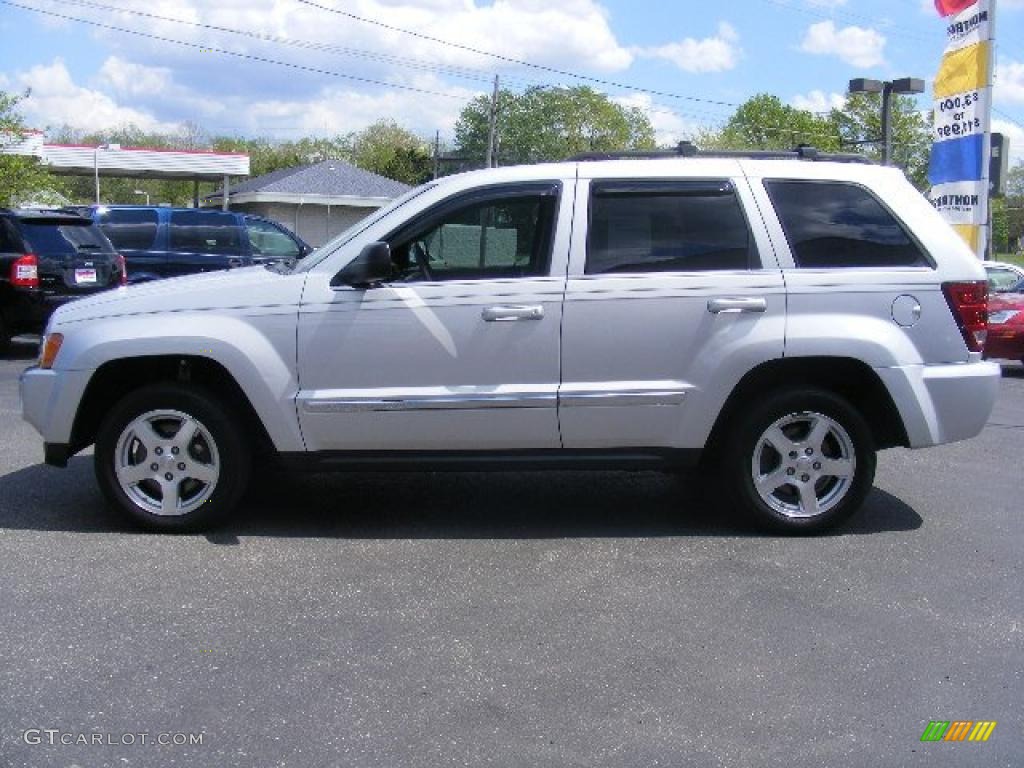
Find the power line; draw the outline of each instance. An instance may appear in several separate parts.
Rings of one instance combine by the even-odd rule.
[[[223,54],[252,61],[283,66],[302,71],[391,88],[467,101],[465,96],[373,79],[231,50],[185,41],[29,6],[9,0],[0,0],[1,4],[40,14],[154,40]],[[383,61],[408,65],[421,63],[414,59],[403,59],[385,54],[284,38],[194,22],[188,22],[145,12],[110,6],[88,0],[62,0],[75,5],[117,12],[124,12],[158,20],[179,23],[215,31],[241,35],[264,41],[292,45],[296,47],[351,55],[353,52]],[[626,103],[622,106],[636,108],[647,113],[663,114],[706,121],[704,127],[724,127],[728,124],[723,115],[706,112],[674,110],[661,107]],[[831,135],[756,123],[747,123],[752,127],[768,133],[812,138],[833,139]],[[633,86],[618,86],[652,95],[666,95],[662,92],[649,91]],[[704,103],[733,106],[727,102],[693,99]],[[551,84],[532,81],[546,87]],[[675,94],[678,99],[687,97]]]
[[[109,5],[88,0],[56,0],[64,4],[111,12],[128,14],[144,18],[245,37],[256,40],[308,50],[314,50],[337,55],[354,57],[382,63],[489,83],[492,76],[488,73],[457,66],[442,64],[361,49],[276,36],[264,33],[242,30],[211,24],[170,17],[144,11]],[[515,77],[506,77],[506,80],[538,85],[540,81],[532,81]]]
[[[1014,125],[1020,128],[1024,129],[1024,122],[1022,122],[1016,118],[997,108],[992,107],[992,111],[998,114],[1005,119]]]
[[[364,23],[373,25],[396,32],[508,63],[531,68],[563,76],[594,83],[602,86],[635,91],[663,97],[727,107],[739,107],[737,103],[714,100],[676,93],[654,90],[601,78],[594,77],[495,53],[400,27],[338,9],[330,8],[309,0],[297,0],[299,3]]]
[[[306,72],[334,77],[362,83],[376,85],[429,95],[466,101],[466,96],[373,79],[270,58],[176,39],[135,30],[24,5],[8,0],[0,0],[1,4],[53,17],[154,40],[212,52],[220,53],[242,59],[287,67]]]

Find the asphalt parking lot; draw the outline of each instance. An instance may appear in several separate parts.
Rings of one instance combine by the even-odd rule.
[[[833,536],[795,539],[755,535],[710,510],[698,475],[682,479],[654,473],[382,474],[264,478],[236,523],[211,535],[163,536],[138,533],[107,510],[93,481],[90,456],[77,457],[65,471],[42,466],[40,439],[20,418],[16,376],[29,362],[30,351],[0,367],[0,766],[685,766],[1018,766],[1024,753],[1023,509],[1024,366],[1006,364],[1000,400],[985,432],[976,440],[921,452],[882,453],[875,488],[862,515]],[[997,720],[988,743],[921,743],[929,720]],[[153,745],[159,734],[201,734],[201,745]],[[60,745],[62,740],[96,733],[104,743]]]

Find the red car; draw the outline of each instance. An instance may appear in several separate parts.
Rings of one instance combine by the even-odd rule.
[[[985,356],[989,358],[1000,358],[1024,361],[1024,281],[1021,281],[1008,292],[989,295],[989,317],[987,339],[985,345]]]

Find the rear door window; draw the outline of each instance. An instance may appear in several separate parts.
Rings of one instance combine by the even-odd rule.
[[[672,272],[720,270],[748,270],[756,264],[750,231],[732,183],[726,180],[698,181],[609,181],[592,182],[586,274]]]
[[[149,250],[153,248],[158,228],[158,215],[156,211],[137,209],[110,209],[100,215],[99,222],[106,235],[117,249],[134,250]]]
[[[233,214],[213,211],[189,210],[185,211],[173,211],[170,216],[169,249],[173,251],[192,253],[231,254],[242,254],[242,247],[240,229]]]
[[[797,267],[805,268],[905,267],[931,266],[922,250],[891,212],[866,188],[852,183],[782,180],[765,180],[765,186],[781,222]]]

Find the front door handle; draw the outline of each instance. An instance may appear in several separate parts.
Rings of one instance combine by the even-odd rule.
[[[539,305],[524,306],[520,305],[511,305],[507,306],[495,306],[484,308],[480,314],[485,322],[505,322],[525,320],[539,320],[543,318],[544,314],[543,306]]]
[[[709,300],[707,305],[708,311],[714,314],[731,313],[764,313],[767,309],[767,304],[766,299],[759,297],[749,297],[745,298],[718,298]]]

